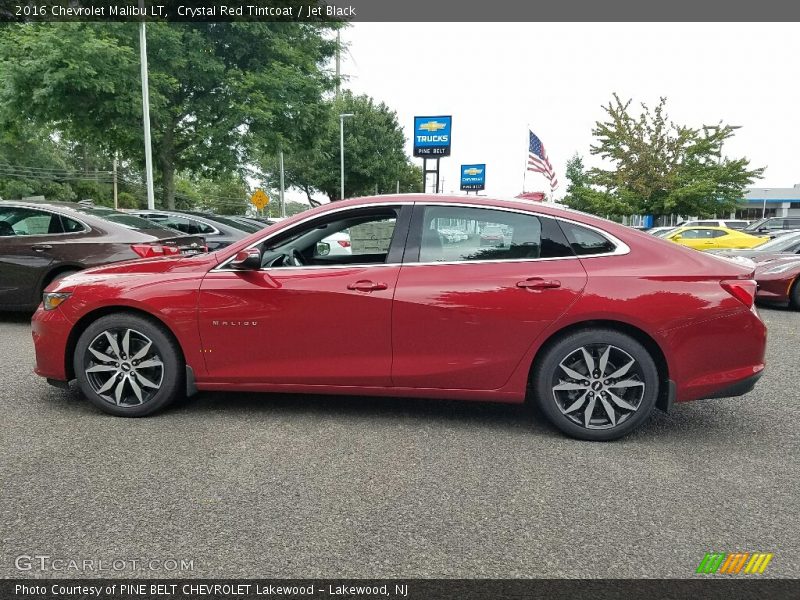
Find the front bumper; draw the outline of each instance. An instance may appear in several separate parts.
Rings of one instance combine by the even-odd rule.
[[[46,312],[41,305],[32,317],[31,326],[36,358],[35,373],[50,380],[61,381],[68,381],[69,377],[66,368],[66,355],[70,333],[73,325],[60,308]]]

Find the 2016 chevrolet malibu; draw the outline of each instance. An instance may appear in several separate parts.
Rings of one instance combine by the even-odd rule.
[[[641,426],[654,409],[701,398],[736,396],[750,391],[763,372],[767,329],[752,306],[756,289],[752,269],[694,251],[614,223],[552,205],[477,198],[403,195],[342,201],[312,209],[211,254],[180,258],[147,259],[87,270],[52,283],[32,321],[38,373],[56,385],[75,379],[88,400],[113,415],[139,417],[162,409],[180,395],[198,390],[351,394],[457,399],[519,403],[531,398],[554,425],[570,436],[592,440],[613,440]],[[335,255],[321,251],[318,242],[347,228],[353,252]],[[502,228],[510,242],[501,246],[480,244],[486,228]],[[442,229],[463,231],[460,241],[443,244]],[[331,354],[329,340],[337,340],[337,353]]]

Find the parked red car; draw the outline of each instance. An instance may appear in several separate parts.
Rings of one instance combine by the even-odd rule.
[[[783,305],[800,311],[800,258],[796,255],[776,255],[770,260],[766,260],[756,265],[755,278],[758,285],[757,298],[760,302]]]
[[[519,403],[532,398],[556,427],[571,436],[593,440],[613,440],[639,427],[655,408],[701,398],[742,395],[752,389],[764,369],[766,328],[752,306],[756,289],[752,269],[681,247],[614,223],[552,205],[511,200],[415,195],[346,200],[306,211],[214,253],[194,257],[154,259],[87,270],[52,284],[32,322],[38,373],[57,385],[75,378],[86,397],[104,411],[121,416],[144,416],[164,407],[181,394],[201,390],[353,394],[460,399]],[[352,254],[331,256],[317,252],[317,241],[347,228],[352,242]],[[501,247],[481,245],[480,232],[487,227],[502,227],[511,242]],[[444,244],[438,231],[454,222],[474,235],[458,244]]]

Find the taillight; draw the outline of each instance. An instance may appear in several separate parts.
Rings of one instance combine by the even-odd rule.
[[[753,280],[724,280],[720,282],[720,286],[750,309],[753,306],[757,289],[757,283]]]
[[[346,248],[350,247],[351,246],[351,242],[348,240],[337,240],[338,243],[341,247]]]
[[[138,255],[143,258],[149,258],[153,257],[177,255],[181,252],[178,247],[158,244],[132,244],[131,249]]]

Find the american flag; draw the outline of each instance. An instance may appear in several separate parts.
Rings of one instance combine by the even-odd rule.
[[[548,158],[546,151],[541,141],[533,132],[529,130],[529,144],[528,165],[527,170],[542,173],[550,182],[551,192],[555,190],[558,186],[558,181],[551,163]]]

